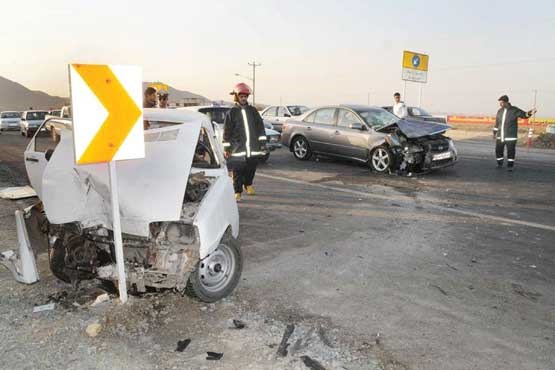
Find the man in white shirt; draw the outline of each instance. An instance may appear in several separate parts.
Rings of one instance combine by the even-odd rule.
[[[401,96],[399,92],[394,93],[394,99],[395,103],[393,107],[393,113],[400,118],[404,118],[408,117],[408,111],[406,106],[404,102],[401,101]]]

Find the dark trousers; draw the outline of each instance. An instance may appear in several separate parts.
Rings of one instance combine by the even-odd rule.
[[[231,162],[231,166],[233,173],[233,184],[235,193],[242,193],[243,187],[252,186],[258,162],[258,158],[249,158],[245,159],[241,158],[242,159],[235,159]]]
[[[504,147],[507,146],[507,157],[508,167],[513,167],[515,158],[516,150],[516,140],[510,141],[502,141],[498,138],[496,141],[496,157],[498,165],[502,165],[504,158]]]

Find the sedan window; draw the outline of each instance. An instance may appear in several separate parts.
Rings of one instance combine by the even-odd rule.
[[[317,111],[315,116],[314,123],[326,125],[332,125],[334,124],[334,120],[335,108],[324,108]]]
[[[356,123],[362,123],[360,120],[356,115],[356,114],[351,111],[344,109],[340,109],[338,115],[338,126],[341,127],[349,128],[351,124]]]
[[[399,117],[392,114],[383,109],[367,108],[369,109],[365,109],[357,110],[358,115],[369,125],[375,129],[378,129],[390,125],[399,121]]]
[[[277,107],[273,106],[269,108],[262,114],[262,116],[267,117],[272,117],[276,116]]]
[[[289,115],[289,114],[285,108],[286,107],[280,106],[278,109],[277,116],[280,117],[285,117]]]
[[[304,106],[287,106],[287,107],[289,111],[293,116],[297,116],[301,115],[305,113],[309,110],[308,107]]]
[[[309,123],[313,123],[314,121],[315,115],[316,117],[316,112],[314,112],[312,113],[303,119],[303,122]]]

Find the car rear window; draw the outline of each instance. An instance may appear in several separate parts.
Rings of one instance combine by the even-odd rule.
[[[27,120],[44,120],[45,116],[46,116],[47,112],[27,112],[26,117]]]
[[[20,114],[17,112],[3,112],[0,117],[3,118],[20,118]]]

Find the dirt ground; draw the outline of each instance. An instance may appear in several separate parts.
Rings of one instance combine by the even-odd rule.
[[[41,281],[29,287],[15,282],[8,271],[0,267],[0,349],[3,354],[2,369],[152,369],[319,369],[303,355],[319,362],[325,369],[452,370],[543,370],[555,368],[554,336],[555,330],[555,212],[555,160],[554,151],[518,148],[515,172],[496,169],[492,141],[475,138],[456,141],[460,160],[454,167],[415,177],[377,176],[361,165],[319,157],[307,162],[296,161],[286,149],[273,153],[267,165],[260,166],[256,180],[258,195],[246,198],[240,205],[241,225],[240,243],[246,260],[241,282],[231,297],[210,306],[169,291],[132,298],[128,306],[120,306],[112,293],[110,301],[91,308],[90,303],[98,293],[98,282],[85,283],[79,292],[51,277],[44,254],[39,256]],[[3,172],[0,188],[16,180],[22,182],[21,147],[14,138],[0,138],[0,160],[14,158]],[[0,200],[0,250],[16,247],[13,211],[29,203]],[[287,325],[295,325],[285,358],[276,354]],[[56,300],[55,310],[33,313],[33,306]],[[100,323],[100,335],[92,339],[85,332],[88,324]],[[221,360],[206,360],[206,351],[224,353]],[[176,352],[177,343],[191,338],[191,344],[182,352]],[[246,328],[236,329],[232,319],[244,321]]]

